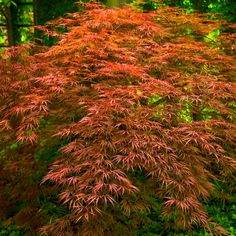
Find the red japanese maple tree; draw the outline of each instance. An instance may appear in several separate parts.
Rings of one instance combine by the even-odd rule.
[[[200,39],[207,33],[227,23],[209,20],[198,14],[186,15],[179,10],[172,8],[166,8],[146,14],[129,9],[104,9],[98,4],[93,4],[84,12],[70,14],[66,19],[59,19],[48,24],[50,34],[59,37],[59,42],[50,48],[33,45],[11,48],[4,53],[0,62],[0,121],[1,139],[0,144],[2,148],[16,139],[23,147],[27,147],[22,154],[31,153],[46,140],[58,137],[68,142],[61,149],[61,157],[50,166],[50,170],[43,179],[43,183],[50,181],[60,190],[60,201],[70,209],[70,214],[55,220],[42,228],[42,232],[54,235],[93,235],[119,235],[111,229],[117,220],[117,214],[134,214],[153,208],[145,194],[160,200],[162,207],[162,216],[167,226],[177,229],[190,229],[195,226],[200,226],[211,232],[213,224],[215,234],[227,234],[223,229],[212,222],[204,208],[203,201],[212,195],[215,190],[213,182],[217,179],[230,184],[236,169],[235,150],[235,87],[233,81],[236,75],[235,58],[227,53],[227,48],[235,39],[232,33],[227,40],[219,41],[217,46],[213,47]],[[134,173],[138,170],[145,174],[145,182],[140,181]],[[65,28],[69,31],[63,34],[56,31],[59,26]],[[41,120],[48,122],[48,126],[41,126]],[[185,29],[191,29],[191,35]]]

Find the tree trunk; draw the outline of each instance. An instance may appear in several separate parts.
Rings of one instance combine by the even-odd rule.
[[[34,16],[34,25],[38,25],[38,10],[39,0],[34,0],[36,1],[33,1]]]
[[[9,46],[13,46],[15,45],[14,34],[14,27],[13,23],[12,12],[10,7],[5,7],[6,24],[7,30],[8,44]]]

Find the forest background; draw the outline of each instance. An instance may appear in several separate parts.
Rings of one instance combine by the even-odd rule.
[[[49,1],[43,0],[15,0],[17,1],[9,0],[1,0],[0,3],[1,6],[0,11],[0,45],[4,46],[7,45],[13,45],[30,41],[35,33],[31,26],[35,24],[44,25],[47,21],[55,19],[57,17],[62,16],[66,13],[78,10],[74,4],[75,0],[60,1],[54,0]],[[162,4],[170,6],[174,6],[186,9],[186,13],[190,13],[195,11],[207,13],[211,13],[213,17],[225,19],[230,22],[236,22],[236,2],[233,0],[174,0],[151,1],[147,0],[145,1],[134,1],[139,6],[146,10],[155,10]],[[122,1],[110,0],[106,1],[100,1],[109,6],[119,6]],[[128,4],[134,2],[130,0],[125,2]],[[5,21],[8,16],[9,20]],[[12,13],[10,16],[10,10]]]

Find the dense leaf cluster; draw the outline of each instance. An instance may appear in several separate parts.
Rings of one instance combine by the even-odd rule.
[[[132,235],[135,230],[143,225],[148,212],[160,212],[159,219],[167,231],[201,227],[215,234],[228,235],[224,229],[211,220],[204,207],[204,201],[214,195],[221,196],[224,190],[216,187],[217,181],[227,185],[228,195],[234,191],[236,162],[235,157],[235,85],[233,79],[236,75],[235,58],[227,51],[235,39],[235,35],[225,33],[219,40],[217,46],[211,47],[209,42],[200,41],[209,33],[226,22],[214,22],[196,14],[187,15],[174,8],[166,8],[150,13],[136,12],[130,9],[104,9],[98,4],[84,4],[89,8],[82,13],[72,13],[66,18],[50,23],[51,30],[44,28],[46,34],[57,36],[60,40],[58,44],[50,48],[33,45],[11,48],[1,55],[0,68],[1,83],[0,87],[1,175],[1,205],[4,201],[2,219],[9,218],[31,230],[45,224],[41,229],[42,233],[56,235]],[[36,203],[42,203],[42,193],[57,195],[60,201],[67,209],[56,207],[53,201],[44,208]],[[8,214],[12,204],[18,204],[16,199],[27,206]],[[55,149],[51,155],[39,150],[48,146]],[[65,35],[55,30],[60,26],[68,30]],[[10,194],[11,183],[17,183],[14,192]],[[49,161],[53,161],[48,172],[44,173]],[[59,213],[55,216],[49,217],[54,208]],[[37,186],[43,174],[43,186]],[[27,222],[33,214],[30,227]],[[44,223],[45,215],[49,221]]]

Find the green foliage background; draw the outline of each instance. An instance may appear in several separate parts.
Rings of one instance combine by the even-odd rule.
[[[164,3],[168,5],[180,7],[189,9],[188,10],[188,12],[192,12],[196,10],[202,12],[219,13],[221,16],[230,21],[236,21],[236,1],[232,0],[164,0]]]
[[[146,0],[142,1],[136,0],[126,0],[126,3],[136,3],[137,5],[145,10],[151,10],[159,8],[159,5],[162,4],[184,8],[190,13],[196,11],[212,13],[212,17],[222,17],[229,21],[236,22],[236,1],[232,0]],[[38,24],[43,25],[48,21],[55,19],[57,17],[65,15],[66,13],[76,11],[78,8],[74,4],[77,0],[62,0],[64,1],[53,0],[49,1],[45,0],[40,0],[36,10],[37,14]],[[25,24],[33,24],[33,5],[24,6],[24,8],[20,8],[17,5],[17,1],[9,0],[0,0],[0,6],[5,7],[11,6],[16,9],[17,15],[16,21]],[[22,43],[29,42],[33,36],[33,32],[32,28],[26,27],[20,27],[16,33],[16,43]],[[0,44],[6,44],[6,31],[0,28]],[[0,10],[0,21],[3,14]],[[37,37],[41,36],[37,31],[36,36]],[[106,3],[106,0],[100,0],[101,2]]]

